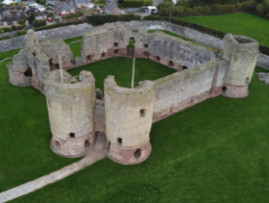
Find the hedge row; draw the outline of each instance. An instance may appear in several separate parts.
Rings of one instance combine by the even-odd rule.
[[[40,31],[50,29],[61,27],[62,27],[70,25],[75,25],[80,24],[85,22],[82,20],[80,21],[72,22],[62,23],[54,24],[40,27],[33,29],[36,31]]]
[[[118,3],[120,7],[135,7],[148,6],[153,4],[153,0],[119,0]]]
[[[219,38],[222,39],[226,33],[220,31],[207,27],[194,23],[185,21],[172,17],[170,20],[170,22],[176,24],[191,28],[199,31],[206,34],[210,34],[211,35]],[[169,17],[165,16],[166,17],[158,16],[148,16],[144,18],[144,20],[169,21]],[[269,47],[264,45],[260,45],[259,49],[261,53],[268,55],[269,55]]]
[[[86,18],[86,22],[93,25],[102,25],[106,23],[114,22],[119,21],[126,21],[128,22],[134,20],[141,20],[141,17],[137,15],[131,14],[127,14],[125,15],[101,15],[87,16]]]
[[[166,2],[161,2],[158,6],[158,15],[166,16],[170,15],[170,13],[174,16],[179,16],[208,15],[231,13],[241,11],[249,10],[251,6],[251,1],[246,1],[246,2],[231,4],[218,4],[201,6],[187,7],[182,6],[180,5],[173,7],[168,7],[162,6],[168,3]]]

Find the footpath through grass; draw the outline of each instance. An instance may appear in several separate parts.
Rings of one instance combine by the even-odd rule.
[[[260,44],[264,45],[269,46],[269,20],[247,13],[235,13],[231,14],[228,14],[212,16],[199,16],[179,17],[179,20],[180,19],[188,21],[195,23],[215,29],[223,32],[248,36],[256,39]]]
[[[99,162],[67,178],[28,195],[17,199],[13,202],[268,202],[269,194],[269,130],[268,126],[269,120],[269,86],[261,83],[255,75],[250,85],[250,96],[243,99],[233,99],[220,96],[206,101],[172,116],[153,125],[151,132],[152,153],[148,160],[141,164],[132,166],[122,166],[107,159]]]
[[[68,159],[62,158],[52,153],[49,147],[49,143],[51,135],[49,124],[45,98],[39,91],[31,87],[17,87],[13,86],[8,83],[8,70],[5,65],[11,61],[0,63],[0,145],[0,192],[9,189],[18,185],[37,178],[48,173],[56,170],[77,160],[75,159]],[[0,58],[10,57],[17,53],[18,49],[0,54]]]
[[[49,143],[51,136],[45,98],[39,91],[31,87],[14,87],[8,83],[8,72],[6,65],[9,61],[0,63],[0,151],[0,192],[6,190],[42,176],[65,166],[79,159],[70,159],[59,157],[52,152],[49,147]],[[118,58],[94,63],[94,64],[72,70],[69,71],[76,75],[83,69],[87,69],[93,72],[96,79],[97,87],[103,88],[103,81],[106,76],[110,74],[116,75],[116,81],[123,86],[129,86],[131,78],[131,67],[132,59]],[[153,62],[141,59],[137,60],[136,82],[147,79],[153,80],[174,72],[174,70],[168,68]],[[19,51],[17,50],[0,54],[1,58],[10,57]]]

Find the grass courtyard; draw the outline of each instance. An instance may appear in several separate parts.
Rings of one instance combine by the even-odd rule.
[[[229,14],[210,16],[194,16],[182,17],[178,18],[180,19],[196,23],[205,26],[224,32],[228,33],[244,35],[254,38],[261,44],[264,45],[269,46],[269,20],[260,17],[247,13],[231,13],[233,14]]]

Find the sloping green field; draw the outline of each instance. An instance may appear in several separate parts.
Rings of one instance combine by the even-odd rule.
[[[268,202],[269,194],[269,130],[268,126],[269,120],[269,86],[265,85],[254,76],[250,86],[250,96],[244,99],[231,99],[220,96],[216,98],[208,100],[154,124],[151,131],[151,140],[153,147],[152,153],[148,160],[141,164],[133,166],[123,166],[105,159],[63,180],[48,186],[38,191],[15,200],[14,202],[143,202]]]
[[[269,20],[247,13],[231,13],[233,14],[228,14],[212,16],[194,16],[182,17],[178,18],[180,19],[196,23],[205,26],[224,32],[228,33],[237,34],[248,36],[256,39],[260,44],[269,46]]]

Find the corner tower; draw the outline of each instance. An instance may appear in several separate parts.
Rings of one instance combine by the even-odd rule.
[[[248,96],[248,84],[250,83],[254,70],[258,56],[259,52],[259,46],[257,41],[251,38],[243,36],[238,35],[226,34],[224,38],[223,58],[229,62],[229,66],[225,78],[224,77],[223,95],[229,97],[240,98]]]
[[[52,151],[59,155],[66,157],[79,157],[84,155],[93,144],[94,134],[94,121],[93,112],[95,97],[95,81],[93,76],[90,72],[82,71],[78,77],[73,77],[65,71],[63,71],[63,83],[61,80],[60,70],[56,70],[52,72],[49,72],[45,81],[45,90],[51,130],[52,134],[51,142],[50,144]]]
[[[141,82],[137,88],[130,89],[117,86],[113,76],[109,76],[105,81],[105,120],[107,141],[106,150],[107,157],[116,162],[127,165],[130,164],[137,164],[147,159],[151,152],[151,147],[149,135],[152,123],[153,107],[155,92],[153,88],[153,83],[150,81]]]

